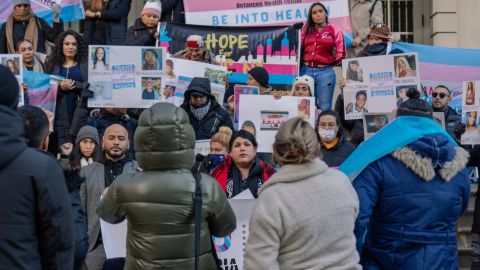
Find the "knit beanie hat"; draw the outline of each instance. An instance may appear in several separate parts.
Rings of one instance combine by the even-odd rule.
[[[15,6],[23,4],[31,5],[30,0],[13,0],[13,6]]]
[[[421,99],[420,98],[420,94],[418,90],[414,88],[410,88],[405,95],[410,98],[405,101],[398,107],[397,112],[397,116],[419,116],[428,118],[432,119],[433,115],[432,108],[429,103]]]
[[[2,79],[2,83],[0,85],[0,105],[3,105],[15,110],[18,104],[20,87],[18,82],[16,78],[12,72],[6,67],[0,64],[0,78]]]
[[[187,39],[186,43],[186,47],[195,48],[199,48],[204,47],[204,41],[202,36],[196,35],[190,35]]]
[[[89,125],[85,126],[80,129],[76,138],[75,144],[79,144],[79,142],[86,138],[88,138],[94,140],[98,146],[100,145],[100,141],[97,129],[92,126],[87,126]]]
[[[153,14],[159,17],[159,18],[161,17],[162,9],[161,2],[157,0],[148,0],[145,4],[143,9],[141,13],[141,15],[148,14]]]
[[[378,24],[374,26],[373,26],[367,36],[375,36],[386,40],[390,39],[390,31],[389,27],[385,24]]]
[[[270,87],[268,83],[269,81],[269,75],[266,69],[262,67],[255,67],[249,71],[249,74],[262,86],[266,88],[268,88]]]
[[[234,142],[237,138],[241,137],[242,138],[250,141],[256,149],[258,146],[258,144],[254,135],[253,135],[249,132],[245,130],[240,130],[236,132],[235,132],[231,138],[229,144],[229,148],[231,151]]]
[[[304,75],[296,78],[294,83],[292,91],[292,95],[294,94],[295,88],[298,85],[306,85],[309,87],[310,93],[312,96],[314,92],[314,80],[311,76],[305,75]]]

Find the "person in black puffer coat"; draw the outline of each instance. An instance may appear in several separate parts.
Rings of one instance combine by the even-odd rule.
[[[162,4],[157,0],[149,0],[145,5],[142,11],[140,18],[136,18],[134,25],[128,28],[126,41],[126,45],[139,46],[155,46],[156,40],[159,34],[157,28],[160,18],[162,11]]]
[[[195,130],[196,140],[201,140],[210,139],[214,134],[218,132],[221,126],[226,126],[233,130],[233,124],[227,111],[219,104],[211,93],[210,79],[201,77],[194,77],[185,92],[184,97],[184,101],[181,107],[186,111],[189,116],[190,123]]]

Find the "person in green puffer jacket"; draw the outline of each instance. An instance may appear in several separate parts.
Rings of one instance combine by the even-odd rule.
[[[141,114],[135,136],[135,148],[138,164],[144,170],[120,175],[105,193],[97,209],[98,215],[104,220],[111,223],[118,223],[127,218],[129,224],[127,238],[127,253],[124,269],[194,269],[195,261],[194,205],[193,196],[196,184],[195,179],[190,170],[194,162],[195,133],[184,110],[168,103],[157,103]],[[216,269],[216,262],[212,253],[211,236],[224,237],[233,232],[236,227],[235,215],[223,191],[214,179],[205,174],[201,174],[201,186],[203,197],[199,265],[201,269]]]

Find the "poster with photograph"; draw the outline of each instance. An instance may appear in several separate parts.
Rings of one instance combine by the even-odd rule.
[[[479,111],[480,109],[480,81],[465,81],[462,85],[462,112]]]
[[[409,53],[407,54],[400,54],[346,59],[342,61],[342,70],[346,85],[343,90],[344,94],[345,120],[362,119],[363,113],[392,113],[401,103],[407,99],[406,92],[409,88],[421,89],[418,68],[417,70],[418,57],[416,53]]]
[[[382,113],[365,113],[363,116],[364,135],[364,139],[366,140],[374,135],[389,123],[393,121],[395,119],[395,115],[391,113],[390,114]]]
[[[239,117],[238,113],[239,109],[239,105],[240,95],[259,95],[260,92],[258,87],[254,86],[240,85],[235,85],[234,88],[234,127],[237,131],[238,129],[238,123]]]
[[[153,104],[161,101],[161,90],[164,84],[165,56],[165,49],[160,48],[125,46],[89,46],[88,72],[90,85],[95,95],[93,98],[89,99],[88,106],[93,107],[141,108],[148,108]]]
[[[19,98],[18,107],[20,107],[24,105],[24,94],[22,84],[24,80],[23,79],[23,59],[21,54],[0,54],[0,64],[1,64],[8,68],[15,76],[19,84]]]
[[[256,136],[258,144],[257,152],[264,152],[271,153],[275,136],[280,126],[289,119],[296,117],[301,117],[315,127],[315,97],[301,97],[285,96],[278,99],[270,95],[245,95],[241,94],[239,101],[239,127],[243,127],[246,123]]]
[[[209,139],[207,140],[196,140],[194,152],[195,152],[195,155],[200,154],[204,156],[208,155],[208,154],[210,151],[210,141]]]
[[[464,112],[462,116],[462,123],[466,124],[466,129],[464,133],[462,134],[461,139],[461,144],[467,144],[469,145],[480,144],[480,134],[478,126],[479,124],[479,111],[471,111],[469,112]]]
[[[443,112],[433,112],[433,120],[434,120],[444,129],[446,129],[445,118],[445,113]]]

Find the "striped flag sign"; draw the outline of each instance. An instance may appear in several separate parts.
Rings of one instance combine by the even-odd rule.
[[[24,81],[29,87],[28,93],[29,99],[29,105],[36,106],[50,111],[51,112],[55,112],[58,83],[58,80],[62,78],[55,76],[34,71],[24,70]]]

